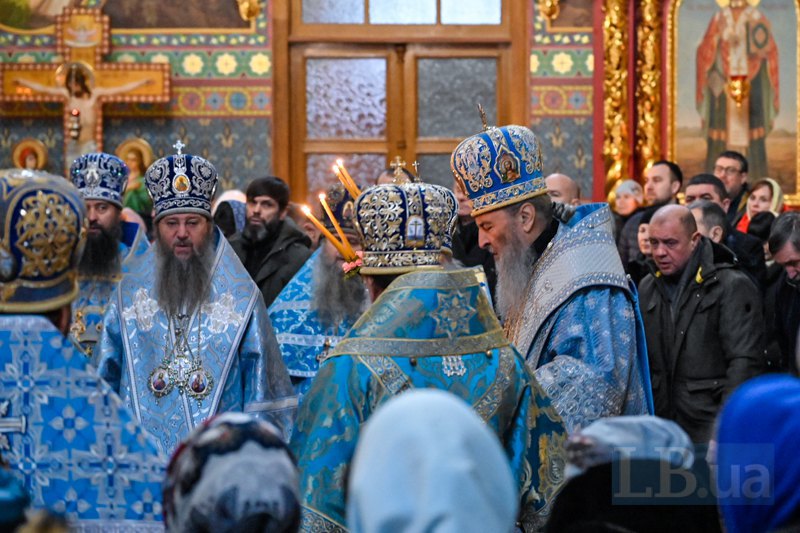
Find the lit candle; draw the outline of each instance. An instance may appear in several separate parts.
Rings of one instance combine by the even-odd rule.
[[[311,212],[310,208],[304,205],[300,208],[303,213],[320,231],[334,246],[338,250],[342,257],[346,257],[346,253],[342,245],[334,236]]]
[[[319,199],[327,215],[331,221],[340,239],[346,254],[342,254],[344,259],[349,262],[355,261],[357,257],[342,229],[339,223],[335,217],[326,199],[326,194],[323,193],[319,194]]]
[[[339,169],[346,180],[351,184],[354,189],[356,193],[353,197],[355,199],[360,195],[360,191],[356,183],[343,164],[343,159],[337,159],[336,162]]]
[[[333,165],[332,169],[338,180],[342,183],[349,193],[353,198],[358,198],[359,192],[357,188],[345,178],[340,169],[337,165]]]

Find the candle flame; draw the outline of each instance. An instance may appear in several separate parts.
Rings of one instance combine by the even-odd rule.
[[[311,212],[310,208],[306,205],[301,206],[301,210],[305,215],[309,215]]]

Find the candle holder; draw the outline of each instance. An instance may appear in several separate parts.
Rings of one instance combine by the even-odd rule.
[[[538,5],[541,16],[551,22],[557,18],[560,13],[560,9],[559,0],[539,0]]]
[[[750,85],[746,75],[734,75],[730,77],[727,87],[727,91],[731,99],[733,100],[737,107],[741,107],[744,101],[749,97]]]

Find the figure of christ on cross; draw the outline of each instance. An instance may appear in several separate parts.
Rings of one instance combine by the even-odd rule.
[[[97,122],[100,115],[99,100],[105,97],[126,93],[143,86],[153,84],[153,80],[149,78],[140,79],[114,87],[94,87],[94,77],[89,66],[76,62],[61,66],[67,72],[63,75],[64,85],[50,86],[23,78],[18,78],[14,80],[16,84],[42,93],[54,96],[61,96],[65,101],[65,112],[75,116],[76,109],[80,127],[77,139],[66,139],[66,159],[67,165],[82,154],[98,151],[96,137],[99,128]]]

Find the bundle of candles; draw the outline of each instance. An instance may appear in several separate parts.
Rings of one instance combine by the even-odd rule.
[[[325,193],[319,195],[319,200],[327,216],[330,220],[338,235],[338,239],[328,230],[320,220],[315,217],[308,206],[304,205],[301,209],[305,216],[313,223],[326,239],[328,239],[341,255],[346,262],[355,262],[358,258],[329,205]],[[354,199],[360,195],[360,191],[355,182],[344,166],[342,159],[337,159],[336,163],[333,167],[333,171],[339,180],[345,187]]]

